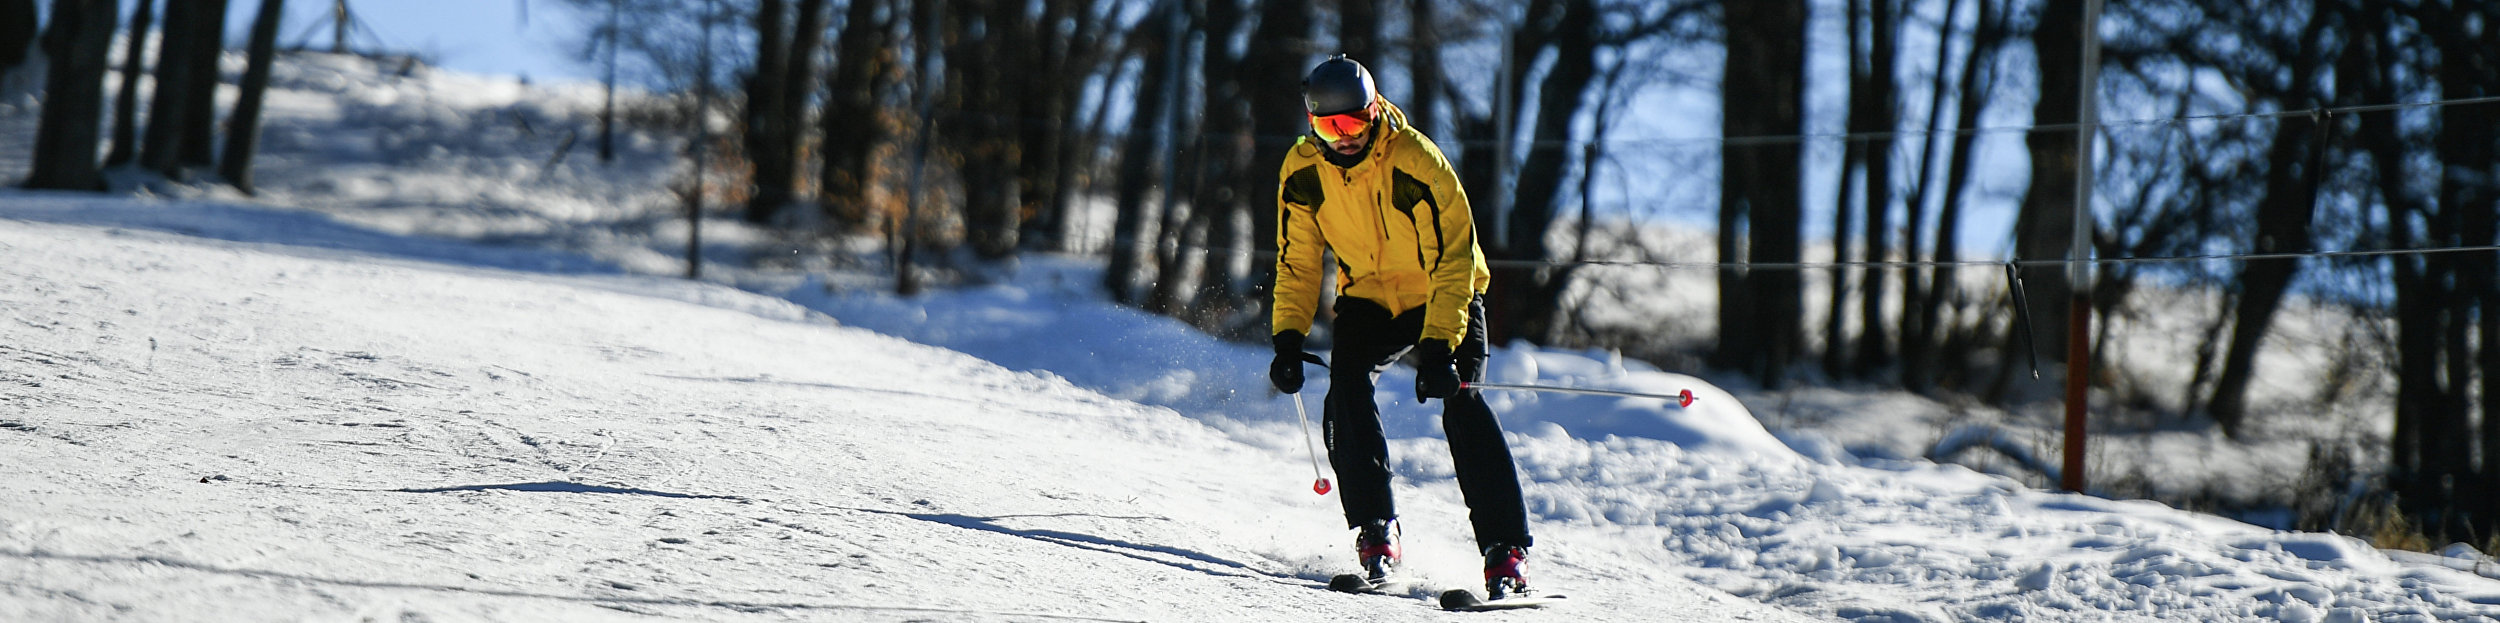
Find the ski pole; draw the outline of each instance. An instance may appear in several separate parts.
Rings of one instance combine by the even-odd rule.
[[[1657,394],[1627,391],[1536,385],[1470,382],[1460,384],[1462,389],[1499,389],[1578,394],[1641,398],[1651,398],[1667,400],[1673,402],[1680,408],[1688,408],[1696,399],[1690,389],[1682,390],[1676,395]]]
[[[1309,455],[1313,466],[1315,477],[1313,488],[1315,494],[1326,495],[1332,488],[1331,483],[1322,471],[1319,462],[1317,444],[1311,431],[1307,410],[1297,392],[1293,397],[1302,428],[1305,433],[1306,446],[1310,451]]]

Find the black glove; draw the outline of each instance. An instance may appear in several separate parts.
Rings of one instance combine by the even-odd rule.
[[[1415,392],[1419,402],[1433,398],[1447,398],[1458,393],[1462,384],[1454,365],[1451,347],[1447,341],[1435,338],[1422,340],[1416,347],[1418,358]]]
[[[1303,352],[1304,334],[1298,331],[1288,330],[1276,333],[1273,337],[1275,355],[1269,372],[1273,386],[1279,391],[1286,394],[1298,394],[1304,383],[1303,362],[1307,360],[1317,363],[1317,357]]]

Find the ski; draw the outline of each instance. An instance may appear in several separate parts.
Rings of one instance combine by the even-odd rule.
[[[1540,595],[1507,597],[1502,599],[1486,601],[1468,589],[1453,589],[1441,593],[1440,604],[1444,610],[1472,612],[1532,608],[1540,608],[1565,602],[1566,598],[1561,595]]]
[[[1356,594],[1401,595],[1422,584],[1421,580],[1401,577],[1391,577],[1378,582],[1374,582],[1359,574],[1347,573],[1334,576],[1329,583],[1329,589],[1338,592]]]

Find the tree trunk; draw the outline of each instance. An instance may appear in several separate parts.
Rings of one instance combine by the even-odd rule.
[[[142,168],[170,176],[178,174],[180,151],[187,117],[181,104],[185,94],[193,88],[195,64],[176,60],[180,56],[166,52],[194,49],[190,42],[198,35],[201,24],[214,24],[215,19],[205,14],[208,4],[204,2],[167,0],[151,101],[149,105],[148,122],[143,132],[139,160]]]
[[[1901,22],[1895,0],[1869,0],[1869,90],[1859,104],[1873,107],[1874,133],[1866,142],[1863,233],[1865,238],[1864,258],[1871,263],[1891,260],[1894,142],[1887,133],[1898,128],[1899,107],[1896,80],[1896,61],[1901,51],[1897,43]],[[1864,376],[1893,362],[1890,325],[1883,313],[1892,270],[1871,266],[1861,273],[1859,298],[1860,308],[1860,331],[1851,375]]]
[[[2251,252],[2262,254],[2310,252],[2319,181],[2328,174],[2323,166],[2329,128],[2319,119],[2279,119],[2269,152],[2265,196],[2257,204],[2255,239],[2249,245]],[[2301,267],[2298,260],[2249,260],[2243,267],[2231,338],[2207,409],[2226,434],[2236,438],[2244,431],[2248,387],[2255,376],[2256,354]],[[2286,110],[2313,107],[2327,103],[2317,99],[2316,75],[2320,68],[2329,19],[2313,18],[2298,44],[2307,50],[2294,50],[2289,56],[2300,59],[2289,68],[2292,79],[2282,105]]]
[[[1554,223],[1556,200],[1566,179],[1566,169],[1573,156],[1569,148],[1573,127],[1595,76],[1597,9],[1593,0],[1566,0],[1554,29],[1554,58],[1538,90],[1538,111],[1528,156],[1519,172],[1505,235],[1514,260],[1544,261],[1553,259],[1545,238]],[[1560,289],[1548,284],[1555,276],[1545,271],[1523,272],[1528,279],[1509,284],[1520,299],[1515,305],[1515,335],[1540,343],[1551,342]]]
[[[1335,52],[1344,54],[1368,67],[1381,67],[1386,65],[1380,41],[1382,30],[1382,0],[1339,0],[1340,16],[1339,46]]]
[[[38,18],[35,0],[0,0],[0,76],[4,76],[27,61],[29,48],[36,43]],[[142,1],[142,15],[147,10]],[[144,32],[144,26],[133,30]]]
[[[1411,92],[1406,100],[1410,103],[1405,109],[1413,123],[1433,136],[1442,136],[1435,131],[1443,118],[1439,112],[1441,87],[1444,81],[1443,66],[1440,55],[1440,30],[1442,26],[1437,15],[1440,0],[1412,0],[1408,3],[1411,46],[1408,64],[1411,75]]]
[[[221,83],[219,60],[223,51],[223,26],[229,7],[229,0],[193,0],[203,5],[201,19],[205,20],[180,54],[173,56],[177,61],[192,63],[192,87],[182,92],[183,135],[180,140],[179,163],[185,169],[195,168],[206,169],[214,166],[217,146],[216,95]]]
[[[1552,46],[1567,5],[1563,2],[1530,2],[1520,25],[1511,32],[1503,67],[1494,71],[1498,79],[1491,86],[1496,100],[1489,116],[1460,122],[1462,143],[1465,147],[1458,171],[1464,185],[1478,191],[1470,194],[1479,244],[1492,261],[1541,261],[1547,259],[1513,247],[1508,222],[1515,209],[1515,188],[1504,186],[1505,178],[1517,172],[1515,143],[1529,71],[1546,48]],[[1497,344],[1528,336],[1529,301],[1537,296],[1537,270],[1516,265],[1494,264],[1486,304],[1489,343]]]
[[[1165,126],[1164,151],[1158,154],[1170,157],[1161,176],[1160,227],[1154,241],[1155,276],[1143,309],[1158,314],[1176,316],[1186,305],[1181,284],[1189,277],[1180,260],[1203,239],[1203,212],[1181,201],[1199,181],[1195,173],[1205,153],[1189,114],[1185,113],[1197,99],[1191,96],[1189,74],[1196,31],[1182,2],[1174,0],[1176,17],[1169,33],[1171,45],[1163,51],[1169,55]]]
[[[943,47],[940,35],[943,28],[942,3],[934,1],[914,2],[909,7],[914,52],[913,75],[917,130],[913,133],[911,167],[905,199],[898,222],[890,228],[894,240],[889,247],[900,249],[894,264],[897,271],[897,295],[916,296],[921,290],[916,258],[924,237],[920,215],[933,209],[923,205],[927,173],[937,133],[937,105],[941,95],[943,79],[935,65]]]
[[[747,101],[744,117],[743,149],[753,172],[753,189],[744,211],[746,222],[760,224],[769,222],[777,211],[791,199],[787,150],[779,147],[792,129],[783,126],[790,53],[786,25],[788,2],[784,0],[759,0],[754,18],[757,55],[753,72],[746,80]]]
[[[1001,3],[990,0],[955,0],[950,6],[951,23],[946,68],[949,80],[946,86],[954,112],[952,132],[943,133],[961,157],[964,199],[962,209],[966,240],[975,254],[985,260],[1000,260],[1013,254],[1020,226],[1018,177],[1022,152],[1015,143],[1016,107],[1007,72],[1007,54],[1026,52],[1004,15],[1022,10],[1023,2]],[[1042,94],[1020,94],[1027,97],[1038,97]]]
[[[1726,4],[1727,50],[1722,77],[1722,135],[1730,139],[1795,135],[1801,131],[1805,99],[1803,84],[1807,12],[1804,0],[1759,1]],[[1722,149],[1721,258],[1737,262],[1785,263],[1799,261],[1801,248],[1799,179],[1800,149],[1794,142],[1774,141],[1759,144],[1731,143]],[[1803,317],[1799,275],[1795,270],[1771,269],[1744,274],[1722,268],[1721,336],[1713,358],[1749,375],[1768,387],[1779,387],[1798,352]],[[1745,246],[1737,247],[1738,231]]]
[[[1051,238],[1061,252],[1078,252],[1091,224],[1076,205],[1075,199],[1081,187],[1090,194],[1096,170],[1096,147],[1102,143],[1108,108],[1117,99],[1110,96],[1114,80],[1101,80],[1093,111],[1079,132],[1079,103],[1086,99],[1082,89],[1070,87],[1064,96],[1069,101],[1060,114],[1065,135],[1057,144],[1052,166],[1056,172],[1050,198],[1050,213],[1054,215]],[[1068,39],[1067,67],[1092,67],[1104,64],[1102,58],[1110,48],[1109,37],[1073,36]],[[1107,16],[1079,5],[1073,9],[1073,33],[1092,33]],[[1078,179],[1080,171],[1085,172],[1085,180]]]
[[[1200,66],[1206,91],[1201,103],[1202,168],[1198,169],[1192,210],[1206,223],[1206,247],[1200,263],[1198,290],[1191,305],[1194,324],[1219,333],[1230,329],[1219,324],[1245,302],[1239,285],[1245,274],[1240,267],[1250,246],[1247,232],[1237,223],[1247,210],[1247,196],[1240,193],[1245,170],[1253,169],[1254,139],[1247,96],[1250,89],[1239,80],[1242,55],[1229,44],[1243,27],[1243,8],[1232,0],[1202,0],[1200,26],[1205,34]],[[1269,324],[1262,319],[1253,335],[1264,334]]]
[[[622,44],[621,19],[622,0],[609,0],[609,12],[604,34],[605,39],[602,62],[604,91],[602,112],[599,118],[599,158],[603,165],[614,161],[615,92],[616,88],[619,50]]]
[[[1297,85],[1314,62],[1307,52],[1314,47],[1311,0],[1267,0],[1262,2],[1250,45],[1239,68],[1250,108],[1254,155],[1237,180],[1240,196],[1252,205],[1252,238],[1261,250],[1273,253],[1278,246],[1279,207],[1276,200],[1281,181],[1278,170],[1297,137],[1309,131]],[[1276,259],[1271,255],[1260,255],[1252,263],[1252,282],[1261,289],[1252,296],[1262,305],[1272,304]]]
[[[2480,306],[2478,333],[2481,337],[2476,363],[2480,369],[2481,424],[2478,456],[2483,457],[2478,480],[2481,485],[2477,534],[2492,534],[2500,525],[2500,481],[2500,342],[2500,295],[2500,263],[2500,255],[2480,252],[2463,259],[2468,277],[2461,282],[2472,285],[2470,293]],[[2500,9],[2482,4],[2480,40],[2474,44],[2483,78],[2468,96],[2491,96],[2500,70],[2500,51],[2500,30],[2489,26],[2500,19]],[[2466,235],[2468,244],[2484,245],[2500,244],[2500,215],[2486,208],[2467,211]],[[2490,136],[2483,136],[2477,146],[2485,181],[2492,179],[2494,160],[2500,159],[2500,148]],[[2443,109],[2443,123],[2474,123],[2456,111]],[[2487,199],[2500,192],[2486,182],[2481,196]]]
[[[2299,261],[2290,259],[2248,260],[2239,280],[2243,287],[2231,312],[2234,321],[2228,346],[2208,410],[2226,434],[2237,439],[2243,431],[2248,387],[2253,379],[2257,353],[2277,311],[2299,271]],[[2307,123],[2286,119],[2277,133],[2272,164],[2278,171],[2269,175],[2269,195],[2259,203],[2258,232],[2250,252],[2263,254],[2308,252],[2309,230],[2314,216],[2313,193],[2282,192],[2304,184],[2314,189],[2318,174],[2296,163],[2317,145],[2294,134],[2315,130],[2297,127]]]
[[[878,17],[885,0],[849,0],[823,118],[824,156],[820,191],[829,220],[841,229],[854,229],[867,224],[872,212],[870,200],[878,170],[874,153],[888,139],[890,118],[883,114],[884,97],[896,82],[899,63],[891,23]]]
[[[1852,260],[1856,238],[1850,235],[1859,212],[1851,209],[1855,199],[1870,195],[1859,187],[1871,182],[1871,176],[1856,175],[1868,160],[1868,142],[1862,138],[1879,127],[1876,108],[1866,100],[1873,89],[1869,86],[1872,72],[1867,66],[1869,57],[1864,51],[1861,23],[1866,19],[1866,5],[1882,0],[1849,0],[1845,20],[1846,44],[1851,60],[1848,85],[1850,94],[1842,159],[1833,204],[1832,257],[1835,267],[1829,270],[1827,310],[1824,329],[1824,351],[1820,362],[1824,373],[1834,379],[1847,378],[1850,372],[1848,355],[1851,345],[1846,329],[1849,316],[1847,312],[1852,280],[1867,273],[1865,269],[1845,265]]]
[[[1945,307],[1959,292],[1958,270],[1950,264],[1957,261],[1963,199],[1978,181],[1971,175],[1976,154],[1977,136],[1970,132],[1956,132],[1951,141],[1951,155],[1942,189],[1944,194],[1937,213],[1934,260],[1938,262],[1922,305],[1925,337],[1918,343],[1922,349],[1933,349],[1913,358],[1905,367],[1905,384],[1914,390],[1923,391],[1935,387],[1946,375],[1964,368],[1968,353],[1946,347]],[[1988,98],[1983,96],[1994,91],[1996,70],[1994,59],[2006,37],[1998,0],[1979,0],[1975,9],[1971,49],[1958,79],[1962,95],[1957,103],[1954,128],[1962,130],[1976,129]]]
[[[256,193],[253,183],[251,163],[256,154],[261,126],[262,103],[269,82],[276,38],[283,13],[283,0],[263,0],[249,39],[247,69],[239,86],[239,95],[228,124],[228,134],[219,169],[220,175],[247,195]]]
[[[1043,0],[1041,18],[1020,17],[1013,28],[1027,41],[1023,47],[1031,53],[1010,53],[1009,62],[1014,65],[1011,76],[1024,96],[1017,98],[1020,142],[1026,154],[1019,161],[1019,210],[1027,216],[1019,222],[1018,244],[1028,249],[1060,250],[1064,242],[1056,236],[1065,205],[1058,202],[1061,169],[1067,165],[1061,155],[1061,143],[1066,140],[1072,118],[1067,112],[1076,105],[1082,81],[1059,79],[1067,70],[1073,35],[1060,29],[1080,7],[1069,0]]]
[[[768,172],[764,162],[756,162],[758,189],[771,188],[781,196],[769,209],[776,211],[797,197],[799,174],[804,158],[804,139],[808,106],[816,91],[816,70],[814,61],[827,29],[825,0],[801,0],[796,4],[797,18],[790,35],[779,92],[783,100],[769,111],[777,116],[772,125],[779,129],[762,148],[770,150],[771,166]]]
[[[2438,422],[2427,431],[2433,443],[2424,456],[2438,458],[2438,464],[2425,475],[2446,480],[2452,487],[2442,505],[2451,517],[2469,517],[2489,503],[2477,496],[2482,473],[2500,475],[2490,464],[2500,462],[2493,454],[2483,454],[2485,465],[2478,471],[2473,461],[2478,440],[2500,440],[2500,418],[2484,411],[2484,430],[2478,438],[2469,419],[2476,376],[2483,377],[2486,388],[2500,385],[2490,380],[2500,369],[2477,366],[2500,358],[2488,353],[2500,337],[2486,332],[2479,341],[2485,353],[2477,354],[2471,334],[2478,326],[2496,326],[2487,320],[2500,309],[2477,306],[2494,298],[2493,256],[2489,253],[2447,254],[2439,260],[2455,275],[2446,304],[2450,325],[2448,382],[2452,409],[2435,414]],[[2441,168],[2439,176],[2441,218],[2433,219],[2434,227],[2445,226],[2453,237],[2434,241],[2434,246],[2490,245],[2494,242],[2493,206],[2499,202],[2500,148],[2488,131],[2490,113],[2465,106],[2446,106],[2438,109],[2441,130],[2436,134],[2435,148]],[[2425,5],[2436,14],[2432,36],[2442,56],[2437,74],[2442,98],[2488,98],[2500,92],[2500,51],[2489,48],[2497,38],[2489,31],[2500,14],[2486,3],[2457,3],[2451,6]],[[2481,533],[2476,526],[2433,526],[2434,534]],[[2475,523],[2487,525],[2500,518],[2482,518]]]
[[[2446,392],[2440,380],[2442,320],[2438,301],[2444,300],[2444,279],[2428,256],[2388,255],[2396,308],[2397,380],[2394,421],[2389,440],[2389,484],[2409,506],[2427,497],[2437,479],[2434,458],[2429,458],[2433,421],[2444,408]],[[2406,164],[2414,154],[2408,149],[2395,111],[2361,113],[2358,136],[2380,172],[2374,179],[2386,222],[2405,223],[2434,220],[2428,199],[2415,195]],[[2367,80],[2371,101],[2392,101],[2378,98],[2395,96],[2403,88],[2391,75],[2400,69],[2386,66],[2399,52],[2381,49],[2376,74]],[[2417,248],[2438,240],[2420,240],[2412,227],[2390,227],[2386,244],[2391,248]],[[2362,19],[2351,32],[2368,33],[2371,45],[2394,47],[2384,37],[2385,23]]]
[[[118,19],[118,3],[113,0],[56,0],[51,25],[41,41],[50,63],[30,173],[23,185],[29,189],[104,190],[96,161],[103,97],[103,76],[109,63],[109,48]]]
[[[2030,158],[2030,184],[2017,217],[2015,239],[2017,259],[2031,261],[2068,259],[2073,241],[2074,213],[2088,207],[2075,205],[2078,134],[2075,130],[2030,131],[2026,140]],[[2046,0],[2037,17],[2033,40],[2037,61],[2038,97],[2033,106],[2033,125],[2071,127],[2079,121],[2082,0]],[[2068,325],[2069,299],[2073,290],[2066,268],[2032,266],[2021,270],[2027,288],[2034,346],[2043,360],[2066,361],[2066,339],[2041,339],[2041,335],[2060,335]]]
[[[1142,60],[1138,88],[1132,109],[1134,113],[1121,150],[1115,201],[1116,211],[1104,286],[1113,301],[1125,304],[1138,303],[1135,288],[1146,262],[1149,240],[1145,235],[1149,212],[1144,202],[1163,154],[1155,149],[1169,104],[1163,91],[1172,88],[1168,79],[1173,60],[1164,48],[1171,43],[1165,28],[1156,27],[1172,17],[1161,12],[1177,10],[1171,4],[1163,4],[1130,35],[1138,38],[1136,48]]]
[[[1948,0],[1934,40],[1948,43],[1938,45],[1930,87],[1925,132],[1919,135],[1921,154],[1916,160],[1918,170],[1904,204],[1905,259],[1914,261],[1934,258],[1943,241],[1930,242],[1926,237],[1926,208],[1930,191],[1936,188],[1934,177],[1945,119],[1944,104],[1952,85],[1952,42],[1962,0]],[[1912,266],[1903,271],[1904,289],[1901,306],[1899,347],[1904,368],[1901,372],[1902,385],[1915,391],[1924,391],[1933,370],[1917,371],[1934,365],[1932,340],[1935,331],[1924,302],[1933,283],[1931,269]],[[1976,63],[1981,60],[1973,56],[1965,62]],[[1913,383],[1913,376],[1925,377]]]
[[[136,108],[139,82],[145,68],[147,33],[152,27],[154,0],[138,0],[130,26],[125,49],[126,57],[118,96],[115,100],[111,147],[105,162],[108,167],[126,164],[135,158],[138,150],[136,135]]]

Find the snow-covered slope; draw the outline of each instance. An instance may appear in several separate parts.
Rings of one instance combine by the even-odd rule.
[[[1698,404],[1498,392],[1493,398],[1518,453],[1537,537],[1533,577],[1575,598],[1564,610],[1467,617],[1436,612],[1421,599],[1343,596],[1319,585],[1353,563],[1334,499],[1310,494],[1311,465],[1290,402],[1264,389],[1265,348],[1212,341],[1175,323],[1101,302],[1093,262],[1036,256],[996,285],[896,299],[864,275],[717,264],[703,283],[676,279],[665,212],[666,136],[639,136],[616,170],[545,157],[555,127],[580,127],[578,88],[506,88],[428,71],[406,78],[319,55],[284,64],[263,204],[162,183],[119,196],[0,192],[0,620],[1240,620],[1659,620],[2075,620],[2483,621],[2500,614],[2500,573],[2479,555],[2389,555],[2345,537],[2278,532],[2149,504],[2044,492],[1958,467],[1857,457],[1811,435],[1772,436],[1746,395],[1601,353],[1500,349],[1494,380],[1648,390],[1694,389]],[[1441,585],[1473,584],[1476,564],[1432,405],[1411,404],[1409,371],[1393,370],[1381,384],[1414,568]],[[723,253],[759,253],[765,235],[707,222]],[[1900,422],[1891,408],[1821,389],[1866,422]],[[31,123],[0,118],[0,152],[25,153]]]
[[[1435,615],[1420,603],[1336,595],[1319,588],[1341,545],[1327,507],[1248,475],[1293,473],[1299,466],[1168,411],[1110,399],[1068,384],[830,322],[780,301],[644,278],[566,278],[105,228],[8,221],[0,230],[0,294],[12,317],[0,327],[0,508],[0,620],[500,620],[696,618],[1255,620],[1285,618],[1420,620]],[[1669,577],[1622,586],[1684,608],[1766,620],[1784,617]],[[1571,616],[1637,620],[1633,607],[1592,601]]]

